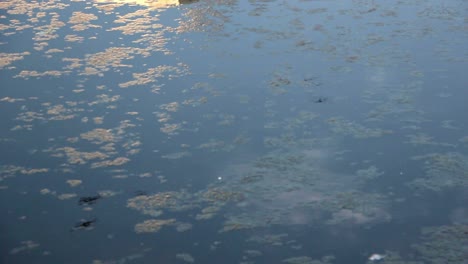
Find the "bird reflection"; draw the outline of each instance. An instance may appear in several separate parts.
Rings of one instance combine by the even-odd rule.
[[[75,225],[70,231],[72,232],[78,230],[90,230],[94,228],[94,224],[97,222],[97,218],[92,218],[94,219],[86,220],[82,219],[77,223]]]

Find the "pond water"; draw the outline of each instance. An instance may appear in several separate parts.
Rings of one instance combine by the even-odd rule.
[[[105,0],[39,1],[3,0],[0,4],[0,114],[2,122],[0,129],[0,263],[187,263],[396,264],[468,264],[468,124],[466,120],[468,88],[468,3],[463,0],[351,1],[315,0]]]

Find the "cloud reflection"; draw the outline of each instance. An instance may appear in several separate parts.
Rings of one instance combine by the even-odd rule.
[[[94,2],[101,4],[114,4],[125,5],[123,4],[135,5],[144,6],[150,8],[166,8],[176,6],[183,4],[189,4],[195,2],[197,2],[197,0],[94,0]]]

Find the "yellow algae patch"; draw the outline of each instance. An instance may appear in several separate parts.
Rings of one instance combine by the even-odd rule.
[[[71,72],[69,71],[65,71],[51,70],[43,72],[31,71],[26,70],[22,70],[19,74],[14,76],[14,78],[22,78],[26,79],[30,77],[40,77],[49,76],[58,77],[62,75],[63,74],[68,74]]]
[[[222,120],[217,123],[219,125],[224,126],[228,126],[233,125],[234,121],[235,121],[235,117],[234,115],[222,114],[219,116]]]
[[[454,147],[456,146],[448,143],[438,142],[434,142],[434,138],[426,134],[422,133],[418,133],[418,134],[411,135],[407,135],[407,136],[409,139],[410,140],[404,143],[409,143],[415,145],[424,145],[443,146]]]
[[[138,149],[139,145],[140,147],[142,143],[141,142],[137,140],[138,141],[132,141],[128,140],[130,141],[126,143],[123,145],[124,148],[128,150],[127,153],[129,155],[134,155],[140,152],[140,149]]]
[[[95,68],[91,67],[85,67],[84,71],[78,75],[96,75],[103,76],[103,75],[100,71]]]
[[[79,12],[73,12],[72,16],[68,22],[68,23],[72,24],[76,24],[70,28],[74,29],[72,30],[78,31],[82,31],[84,30],[92,27],[97,28],[102,27],[100,26],[91,24],[90,21],[99,19],[96,15],[87,13]]]
[[[381,137],[386,135],[394,133],[390,130],[385,130],[378,128],[369,128],[354,122],[344,119],[340,117],[335,117],[327,120],[327,122],[331,127],[333,132],[341,134],[350,135],[356,138],[368,138]]]
[[[84,37],[72,34],[71,34],[64,36],[64,40],[67,42],[79,42],[79,43],[83,42],[84,38]]]
[[[221,208],[222,207],[216,206],[210,206],[203,209],[202,209],[201,213],[196,215],[195,219],[198,220],[205,220],[213,218],[216,214]]]
[[[95,96],[99,99],[88,103],[89,106],[92,106],[97,104],[101,104],[115,102],[119,100],[120,100],[120,95],[110,96],[106,94],[103,94]],[[100,88],[98,87],[98,89],[102,89]]]
[[[73,69],[80,68],[82,65],[82,60],[78,58],[62,58],[62,61],[64,62],[71,63],[63,68],[68,69]]]
[[[225,202],[234,201],[238,202],[243,200],[244,196],[241,192],[224,190],[225,189],[219,188],[209,188],[209,189],[205,191],[202,195],[203,199],[207,201],[218,202]]]
[[[76,194],[72,193],[64,193],[66,194],[61,194],[56,197],[60,200],[65,200],[73,198],[77,196]]]
[[[140,48],[122,47],[109,47],[104,52],[100,52],[93,54],[88,55],[86,61],[88,65],[98,69],[104,70],[105,71],[109,69],[108,67],[116,68],[119,67],[132,67],[132,64],[122,64],[122,60],[129,60],[134,58],[133,54],[140,54],[144,56],[148,56],[151,54],[145,50]]]
[[[102,191],[98,191],[98,194],[102,197],[111,197],[117,195],[118,193],[114,191],[110,190],[100,190]]]
[[[182,158],[184,157],[188,157],[192,155],[190,152],[186,151],[181,151],[183,152],[177,152],[164,155],[160,156],[165,159],[169,159],[173,160]]]
[[[167,7],[177,6],[184,2],[183,0],[111,0],[113,1],[105,0],[93,0],[95,3],[100,4],[107,4],[111,3],[114,4],[110,7],[116,8],[114,7],[119,7],[124,5],[133,4],[143,6],[148,8],[150,9],[169,8]]]
[[[104,118],[105,117],[94,117],[93,120],[94,123],[97,124],[103,124]]]
[[[141,178],[152,177],[153,175],[149,172],[145,173],[144,173],[137,175]]]
[[[158,193],[154,195],[143,195],[132,198],[127,201],[127,207],[140,211],[144,214],[155,216],[162,214],[162,209],[167,209],[173,211],[182,211],[190,209],[194,206],[190,203],[192,196],[188,193],[184,191],[177,192],[171,191],[173,192],[164,192]]]
[[[60,49],[53,48],[51,49],[50,49],[46,51],[45,50],[45,54],[58,53],[63,53],[64,51]]]
[[[47,114],[52,115],[57,115],[61,113],[66,111],[65,107],[62,105],[57,105],[52,107],[47,110]]]
[[[254,242],[258,244],[266,245],[271,246],[282,246],[287,243],[288,237],[289,235],[285,233],[282,233],[278,234],[268,234],[260,236],[258,235],[251,236],[247,241],[248,242]]]
[[[146,72],[140,73],[132,73],[134,80],[118,84],[122,88],[127,88],[131,86],[143,85],[151,83],[156,82],[157,78],[161,78],[164,77],[164,73],[169,72],[171,77],[177,77],[185,75],[187,72],[186,68],[187,66],[183,64],[179,63],[177,67],[165,65],[158,66],[154,68],[149,68]]]
[[[113,160],[104,161],[100,162],[96,162],[91,165],[91,168],[96,168],[112,166],[120,166],[130,161],[130,159],[123,157],[119,157]]]
[[[11,131],[24,130],[32,130],[33,126],[31,125],[24,125],[22,126],[18,125],[10,129]]]
[[[335,258],[334,256],[330,255],[322,257],[320,260],[312,259],[311,257],[305,256],[301,256],[288,258],[283,260],[282,262],[292,264],[316,264],[314,263],[321,264],[331,264],[334,262]]]
[[[87,163],[88,160],[97,159],[104,159],[109,157],[105,154],[97,151],[93,152],[82,152],[78,151],[74,148],[70,147],[62,147],[64,148],[60,148],[56,149],[56,153],[55,153],[51,156],[57,157],[61,157],[64,155],[63,154],[59,152],[64,152],[70,164],[83,164]]]
[[[260,251],[258,250],[254,250],[250,249],[252,250],[244,250],[244,252],[247,258],[248,257],[258,257],[263,255],[264,254]]]
[[[69,180],[68,180],[65,182],[71,186],[71,187],[75,187],[81,184],[82,182],[81,180],[73,179]]]
[[[169,219],[165,220],[159,219],[154,219],[150,220],[147,220],[141,223],[136,224],[134,229],[136,233],[152,233],[157,232],[165,225],[171,225],[175,223],[177,221],[174,219]]]
[[[29,55],[30,55],[30,52],[24,52],[20,53],[0,53],[0,69],[5,67],[9,65],[15,61],[18,61],[24,59],[24,56]]]
[[[117,179],[126,179],[130,176],[122,174],[121,174],[117,175],[112,176],[112,178]]]
[[[158,119],[158,122],[162,123],[167,122],[171,119],[171,116],[167,113],[155,112],[157,113],[155,113]]]
[[[19,120],[25,122],[31,122],[35,120],[45,120],[45,117],[44,119],[43,114],[36,112],[28,111],[26,112],[21,113],[17,116],[16,120]]]
[[[54,151],[57,153],[52,154],[53,157],[57,157],[59,158],[64,156],[61,152],[63,151],[68,160],[69,164],[85,164],[88,160],[97,159],[104,159],[109,157],[105,154],[97,151],[93,152],[81,152],[71,147],[65,147],[63,148],[59,148]]]
[[[232,222],[228,222],[226,223],[225,223],[222,229],[218,231],[221,233],[238,230],[249,229],[253,228],[256,226],[245,223]]]
[[[47,168],[40,168],[36,169],[22,169],[20,172],[20,173],[29,175],[33,174],[42,173],[48,172],[50,170]]]
[[[179,132],[176,131],[178,130],[182,127],[181,124],[169,124],[165,123],[163,127],[160,128],[161,132],[165,133],[169,135],[175,135]]]
[[[48,108],[47,113],[47,114],[53,116],[48,119],[51,120],[64,120],[73,119],[76,115],[71,113],[73,112],[73,111],[78,109],[68,109],[63,105],[56,105]]]
[[[110,154],[114,154],[116,153],[115,150],[116,150],[115,148],[115,144],[113,143],[109,143],[99,148],[106,152]]]
[[[52,193],[48,188],[43,188],[45,189],[41,189],[40,192],[43,196],[44,195]]]
[[[25,101],[25,99],[21,98],[15,98],[7,97],[3,97],[5,98],[1,98],[0,101],[1,102],[5,102],[14,103],[20,101]]]
[[[162,28],[162,25],[154,23],[159,19],[155,16],[150,14],[150,10],[145,9],[141,9],[121,16],[113,22],[120,24],[124,24],[122,26],[114,27],[108,31],[122,31],[122,34],[127,35],[132,35],[137,34],[148,33],[153,31],[158,28]]]
[[[90,141],[95,144],[101,144],[105,142],[114,142],[115,139],[113,134],[111,130],[109,129],[104,129],[98,128],[88,132],[80,134],[80,138]]]
[[[171,112],[177,112],[179,108],[179,103],[177,102],[171,102],[173,103],[164,104],[160,106],[160,110],[161,109]]]
[[[197,147],[199,149],[208,149],[211,151],[218,151],[223,149],[226,145],[227,144],[223,141],[219,141],[212,139],[210,139],[210,141],[202,144]]]
[[[192,229],[193,225],[189,223],[177,222],[176,229],[179,232],[184,232]]]

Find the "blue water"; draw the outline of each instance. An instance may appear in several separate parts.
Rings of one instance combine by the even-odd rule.
[[[423,0],[393,2],[383,1],[197,1],[189,3],[162,1],[3,1],[0,5],[0,209],[0,263],[299,263],[303,264],[394,263],[467,264],[468,226],[468,125],[466,115],[468,43],[467,2],[458,0],[443,1]],[[383,258],[375,262],[368,257],[376,253]]]

